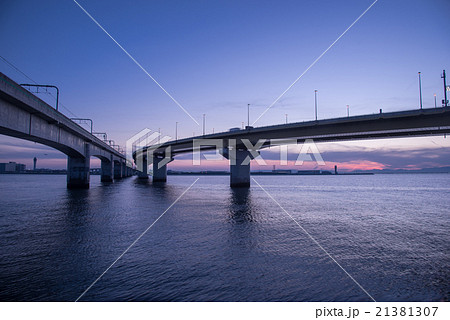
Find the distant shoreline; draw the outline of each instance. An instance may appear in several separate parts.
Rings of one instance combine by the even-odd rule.
[[[419,172],[358,172],[340,173],[336,174],[332,173],[287,173],[265,172],[251,172],[251,175],[258,176],[307,176],[346,176],[353,175],[351,176],[370,175],[375,175],[408,174],[449,174],[450,172],[424,172]],[[221,172],[207,171],[205,172],[168,172],[167,175],[173,175],[171,176],[181,175],[188,176],[186,175],[194,176],[199,175],[222,176],[228,176],[231,174],[228,172]],[[64,171],[58,171],[38,172],[4,172],[0,173],[0,175],[64,175],[68,174]],[[92,173],[89,175],[100,175],[100,173]]]

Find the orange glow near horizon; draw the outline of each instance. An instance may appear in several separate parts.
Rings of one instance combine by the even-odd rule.
[[[390,167],[382,163],[365,160],[361,161],[337,162],[326,161],[324,166],[319,165],[315,162],[305,162],[301,165],[295,165],[295,161],[288,161],[288,165],[280,165],[279,160],[266,160],[266,165],[258,165],[254,159],[251,163],[251,170],[273,170],[275,165],[275,169],[308,170],[327,170],[334,171],[334,166],[336,165],[340,171],[369,170],[380,170],[389,168]],[[172,170],[187,171],[199,171],[212,170],[229,171],[229,161],[227,160],[214,161],[202,160],[200,165],[192,165],[192,159],[185,159],[183,160],[175,160],[168,165],[168,168]]]

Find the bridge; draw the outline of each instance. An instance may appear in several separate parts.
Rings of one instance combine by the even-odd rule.
[[[67,167],[67,188],[88,188],[90,179],[90,157],[93,156],[101,159],[101,181],[108,182],[131,175],[134,171],[128,166],[124,155],[65,116],[0,72],[0,134],[40,143],[59,150],[68,156]]]
[[[153,163],[153,182],[167,182],[167,165],[178,154],[216,150],[230,161],[230,187],[250,186],[250,162],[246,159],[253,159],[259,155],[259,150],[274,145],[280,145],[292,143],[302,143],[311,138],[315,142],[335,141],[441,135],[450,134],[450,106],[440,108],[420,109],[386,113],[380,112],[376,114],[310,121],[254,128],[249,126],[242,130],[237,128],[230,131],[175,140],[152,146],[143,146],[133,151],[132,155],[137,165],[139,178],[148,179],[148,165]],[[62,114],[0,72],[0,134],[40,143],[55,148],[68,156],[67,169],[67,188],[89,188],[90,156],[101,158],[101,181],[108,182],[131,175],[134,171],[124,155]]]
[[[147,170],[149,162],[153,163],[153,180],[163,182],[167,181],[167,163],[173,160],[176,154],[216,150],[226,158],[230,160],[230,187],[250,187],[250,162],[244,160],[248,157],[253,160],[258,154],[259,150],[274,145],[281,145],[287,143],[302,143],[311,138],[315,142],[340,141],[348,140],[390,138],[441,135],[447,135],[450,131],[450,107],[442,107],[440,108],[420,109],[397,112],[382,113],[382,109],[376,114],[310,121],[254,128],[249,126],[241,130],[237,128],[226,132],[193,137],[139,148],[133,152],[133,157],[138,165],[139,177],[144,179],[148,177]]]

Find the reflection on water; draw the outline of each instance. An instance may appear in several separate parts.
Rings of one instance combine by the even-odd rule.
[[[231,221],[235,223],[255,222],[255,214],[251,194],[251,188],[230,188],[229,211],[229,216]]]
[[[302,231],[259,187],[229,189],[227,177],[203,177],[127,252],[82,299],[90,301],[371,301],[360,288],[327,256]],[[258,181],[355,278],[377,301],[429,301],[448,300],[450,277],[448,272],[450,192],[450,175],[377,175],[373,176],[316,176],[258,177]],[[96,176],[91,177],[91,188],[87,190],[67,190],[65,176],[3,175],[0,179],[0,301],[73,301],[145,230],[197,179],[191,176],[171,176],[167,184],[155,184],[150,181],[131,178],[105,184]]]

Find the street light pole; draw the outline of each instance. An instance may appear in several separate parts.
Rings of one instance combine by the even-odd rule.
[[[436,94],[434,94],[434,100],[435,108],[437,108],[437,103]]]
[[[286,125],[288,122],[288,114],[285,114],[286,120]]]
[[[349,117],[349,105],[347,105],[347,117]]]
[[[249,108],[250,110],[250,104],[248,104],[248,109],[247,107],[248,111],[247,109],[248,113],[248,126],[250,126],[250,113]]]
[[[420,103],[420,109],[422,109],[422,96],[421,81],[421,72],[418,72],[419,78],[419,87]]]
[[[205,118],[206,114],[203,114],[203,137],[205,134]]]
[[[315,118],[316,122],[318,117],[317,116],[317,90],[315,90]]]
[[[177,130],[178,126],[178,122],[176,122],[175,133],[175,138],[176,142],[178,139]]]

